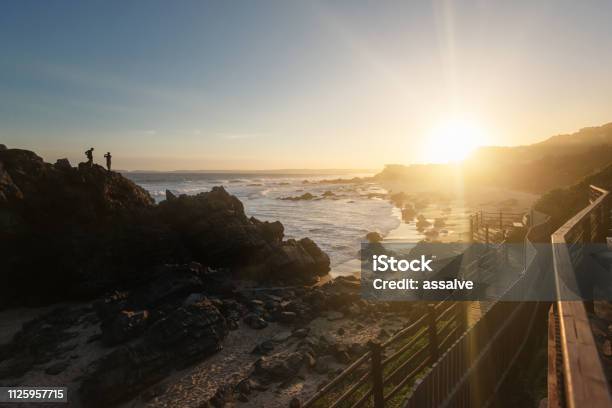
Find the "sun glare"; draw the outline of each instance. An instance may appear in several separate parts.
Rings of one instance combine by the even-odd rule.
[[[483,143],[484,136],[482,129],[473,123],[462,120],[450,120],[441,123],[433,129],[428,136],[427,134],[424,155],[427,162],[434,163],[444,163],[464,160],[472,151]]]

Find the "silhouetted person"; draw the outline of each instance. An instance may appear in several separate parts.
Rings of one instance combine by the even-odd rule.
[[[107,170],[110,171],[111,171],[111,161],[112,157],[110,152],[108,152],[103,156],[106,158],[106,162]]]
[[[94,149],[93,147],[91,148],[85,152],[85,154],[87,158],[87,164],[91,166],[93,165],[93,153]]]

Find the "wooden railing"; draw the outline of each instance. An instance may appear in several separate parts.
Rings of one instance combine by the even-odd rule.
[[[383,408],[393,401],[400,402],[416,378],[439,359],[439,355],[457,341],[466,330],[467,316],[466,303],[447,300],[434,304],[427,304],[425,313],[417,320],[381,344],[374,342],[369,343],[369,351],[351,364],[340,374],[303,404],[303,408],[320,407],[330,408],[372,406],[376,408]]]
[[[449,300],[428,305],[424,314],[417,320],[382,344],[369,342],[369,351],[351,364],[341,373],[303,404],[304,408],[322,407],[329,408],[367,406],[377,408],[392,406],[423,407],[444,406],[477,406],[491,398],[501,384],[527,339],[537,312],[543,306],[536,302],[496,302],[486,310],[480,320],[468,330],[467,318],[468,308],[474,303]],[[506,293],[508,299],[516,299],[533,286],[533,279],[539,276],[535,270],[541,265],[536,257],[522,276]],[[467,268],[467,274],[486,273],[488,264],[505,260],[504,244],[500,241],[494,245],[477,262],[479,268]],[[510,225],[523,215],[513,214],[502,227]],[[529,230],[550,236],[541,225]]]
[[[419,319],[400,331],[383,344],[369,342],[369,351],[354,362],[335,378],[304,403],[303,408],[320,407],[326,408],[371,406],[378,408],[389,406],[401,406],[409,393],[414,392],[413,384],[429,370],[449,382],[443,387],[450,387],[462,378],[469,366],[463,366],[456,362],[452,363],[441,357],[449,355],[447,350],[454,349],[451,359],[458,358],[456,346],[460,338],[473,346],[484,347],[491,333],[492,326],[491,322],[495,320],[516,322],[524,319],[523,313],[515,319],[507,320],[507,311],[498,305],[490,318],[477,322],[478,328],[467,338],[467,315],[471,302],[449,300],[427,305],[426,312]],[[498,263],[507,260],[504,241],[492,244],[471,263],[463,267],[464,278],[483,278],[497,269]],[[462,357],[465,364],[473,363],[471,356],[481,355],[472,351]],[[509,332],[505,336],[525,332],[515,327],[508,327]],[[493,347],[491,357],[505,351]],[[480,339],[479,343],[472,341],[476,338]],[[412,306],[420,304],[412,302]],[[513,215],[515,221],[518,215]]]
[[[540,305],[536,302],[497,302],[487,312],[470,330],[442,355],[440,359],[415,385],[404,406],[406,408],[439,407],[485,407],[495,395],[518,356],[528,338]]]
[[[527,293],[533,289],[541,279],[545,279],[546,260],[550,258],[548,253],[540,251],[531,259],[521,276],[460,339],[450,347],[422,378],[416,382],[403,406],[407,408],[428,407],[476,407],[487,406],[496,395],[530,336],[531,329],[539,314],[547,309],[547,305],[539,302],[509,302],[504,300],[511,299],[529,298]],[[532,226],[527,234],[526,243],[540,242],[549,235],[548,229],[549,219],[545,218],[540,224]]]
[[[470,215],[469,220],[469,233],[470,241],[486,243],[499,243],[504,241],[506,237],[504,233],[514,227],[516,223],[522,223],[526,215],[522,213],[513,213],[500,211],[498,212],[491,212],[479,211]]]
[[[549,407],[567,407],[572,408],[587,407],[612,407],[610,391],[591,328],[587,309],[592,306],[579,300],[566,300],[576,298],[578,293],[587,293],[592,289],[583,285],[585,274],[589,273],[587,259],[588,243],[603,242],[609,232],[611,194],[607,191],[595,186],[590,186],[589,196],[590,204],[569,220],[552,235],[553,258],[558,300],[549,320],[549,354],[556,356],[549,359]]]

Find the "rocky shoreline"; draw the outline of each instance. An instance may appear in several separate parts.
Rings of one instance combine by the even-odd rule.
[[[199,264],[165,266],[150,282],[129,292],[117,293],[88,303],[58,308],[24,324],[10,343],[0,346],[0,385],[40,384],[69,386],[74,406],[101,407],[115,406],[126,401],[142,406],[176,406],[178,399],[181,406],[220,407],[260,400],[261,406],[286,406],[303,401],[353,360],[365,352],[367,340],[383,340],[416,316],[418,309],[365,301],[360,298],[359,280],[352,278],[338,278],[321,286],[285,288],[240,287],[241,281],[227,280],[222,271],[208,272]],[[247,355],[222,363],[220,368],[228,375],[208,377],[197,384],[200,392],[186,392],[180,384],[187,378],[198,378],[211,369],[207,358],[223,351],[226,338],[239,333],[237,341]]]
[[[10,306],[35,306],[59,301],[88,299],[115,290],[128,290],[148,280],[152,271],[162,265],[198,262],[210,268],[226,268],[234,277],[254,279],[259,282],[294,283],[312,283],[329,272],[329,257],[309,238],[284,240],[284,228],[280,222],[262,222],[245,214],[242,203],[220,186],[194,196],[168,194],[167,199],[156,206],[147,191],[115,172],[109,172],[100,166],[82,163],[72,168],[65,158],[49,165],[32,152],[18,149],[0,150],[0,235],[6,244],[0,249],[3,261],[2,276],[3,284],[0,288],[0,309]]]
[[[72,406],[105,407],[123,404],[161,406],[187,406],[202,407],[244,403],[265,406],[296,406],[339,369],[364,352],[366,340],[385,337],[408,321],[416,310],[362,301],[356,278],[339,278],[321,285],[315,284],[329,272],[329,258],[310,238],[283,240],[283,224],[248,218],[240,201],[220,187],[192,196],[167,194],[167,199],[156,205],[146,191],[119,174],[85,162],[74,168],[65,159],[49,165],[32,152],[16,149],[0,149],[0,235],[3,241],[0,310],[62,303],[61,307],[46,311],[23,325],[10,342],[0,345],[0,385],[68,385]],[[210,360],[221,354],[228,338],[250,354],[219,365],[228,376],[210,377]],[[199,374],[198,392],[188,394],[189,403],[177,387],[186,371]],[[288,388],[295,390],[282,399],[277,395]],[[304,384],[304,389],[290,388],[295,382]],[[396,318],[380,319],[386,312]],[[257,335],[273,330],[272,336]],[[232,333],[240,333],[239,342]]]

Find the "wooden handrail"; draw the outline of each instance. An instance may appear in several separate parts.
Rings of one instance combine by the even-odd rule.
[[[342,391],[339,397],[335,397],[332,401],[326,401],[326,407],[336,407],[348,403],[349,398],[357,395],[361,397],[352,407],[359,407],[373,394],[376,398],[380,407],[385,398],[383,388],[387,386],[394,386],[393,395],[401,387],[391,383],[397,376],[418,358],[425,357],[425,362],[412,370],[406,377],[402,377],[399,381],[402,387],[414,378],[427,365],[437,360],[438,344],[432,337],[436,337],[438,333],[437,316],[449,317],[454,316],[459,320],[453,320],[458,326],[444,340],[453,336],[458,337],[465,328],[460,319],[466,317],[460,313],[462,309],[461,304],[453,301],[446,300],[427,307],[428,312],[398,332],[382,344],[372,344],[369,351],[350,365],[339,375],[313,395],[302,406],[308,408],[316,405],[318,401],[338,387],[343,380],[355,373],[358,368],[370,363],[372,370],[360,376],[354,381],[350,380],[348,388]],[[386,368],[388,364],[414,347],[422,340],[427,341],[414,354],[410,356],[397,367],[393,367],[390,374]],[[360,395],[356,392],[366,385],[369,379],[373,386],[364,395]],[[394,351],[384,359],[382,351],[390,348]],[[400,340],[409,340],[404,344],[400,343]],[[443,327],[451,327],[449,323]],[[398,348],[394,348],[397,342]]]
[[[599,211],[607,211],[606,204],[610,197],[610,192],[595,186],[589,186],[596,196],[587,207],[577,213],[554,233],[550,236],[553,247],[553,261],[558,298],[557,307],[559,321],[560,341],[562,356],[562,367],[565,390],[564,400],[569,408],[592,407],[612,407],[612,400],[607,379],[601,362],[584,303],[578,300],[574,301],[562,300],[575,298],[579,292],[576,262],[582,262],[584,253],[572,254],[569,247],[573,245],[572,250],[581,251],[580,245],[591,242],[593,235],[591,228],[591,215]],[[606,228],[605,223],[600,228]],[[608,213],[603,216],[609,217]]]

